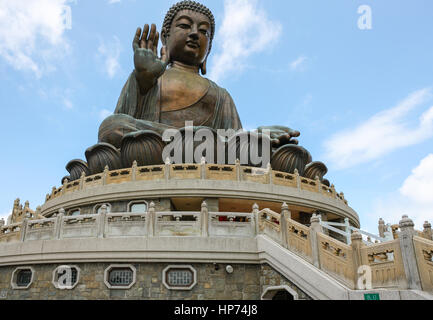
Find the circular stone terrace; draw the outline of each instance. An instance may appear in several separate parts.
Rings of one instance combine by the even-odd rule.
[[[169,164],[153,166],[137,167],[135,163],[131,168],[109,171],[107,166],[103,173],[87,176],[82,175],[80,179],[70,182],[66,182],[59,188],[53,187],[51,194],[47,194],[45,203],[41,208],[41,214],[46,217],[55,216],[61,209],[69,213],[71,209],[86,206],[95,206],[99,204],[140,200],[145,200],[149,203],[154,200],[163,199],[168,200],[171,205],[167,211],[200,211],[201,203],[210,199],[216,200],[216,207],[212,211],[223,212],[251,212],[252,205],[256,203],[261,208],[269,208],[276,212],[280,212],[282,203],[287,203],[293,219],[305,224],[309,224],[310,218],[313,213],[319,213],[329,221],[342,221],[347,217],[352,226],[359,228],[360,224],[358,215],[348,204],[343,193],[337,193],[333,185],[329,187],[321,183],[319,179],[313,180],[301,176],[296,172],[292,174],[272,170],[270,166],[263,168],[241,166],[238,162],[234,165],[196,164]]]

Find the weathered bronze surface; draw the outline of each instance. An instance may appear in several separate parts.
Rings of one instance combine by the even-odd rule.
[[[242,127],[236,107],[228,92],[213,82],[201,76],[199,70],[204,75],[206,71],[206,63],[215,30],[214,18],[210,10],[200,4],[190,1],[182,1],[173,6],[166,15],[161,33],[161,38],[163,45],[160,58],[157,54],[159,35],[154,24],[150,28],[147,23],[143,29],[138,28],[133,41],[134,57],[134,70],[127,81],[121,93],[115,112],[101,124],[98,136],[100,142],[106,142],[118,147],[123,136],[128,133],[140,130],[153,130],[161,134],[168,128],[181,128],[185,126],[185,121],[194,121],[194,126],[205,126],[214,129],[238,129]]]
[[[184,135],[186,121],[193,121],[194,133],[201,128],[208,128],[213,132],[215,144],[214,155],[204,155],[207,163],[215,163],[217,154],[216,145],[218,141],[223,141],[225,151],[226,163],[233,163],[233,154],[238,159],[252,148],[253,154],[272,153],[271,162],[273,169],[292,173],[295,169],[313,179],[318,175],[321,181],[327,170],[323,163],[313,163],[307,166],[313,160],[306,149],[296,146],[301,132],[282,126],[263,126],[258,128],[257,133],[249,132],[237,133],[229,142],[216,133],[216,129],[243,129],[235,104],[229,93],[212,81],[204,77],[207,67],[207,59],[210,53],[215,32],[215,19],[210,10],[201,4],[193,1],[181,1],[171,7],[165,17],[161,31],[162,48],[158,56],[158,44],[161,36],[154,24],[137,29],[132,43],[134,55],[134,69],[122,89],[114,114],[106,118],[100,126],[98,134],[98,144],[86,150],[87,162],[76,160],[70,162],[66,168],[71,174],[68,179],[77,180],[83,171],[86,175],[101,172],[107,164],[111,170],[131,166],[135,160],[139,166],[163,163],[162,152],[166,143],[160,139],[166,129],[179,129],[184,138],[177,146],[182,152],[182,160],[185,164],[185,144],[189,138]],[[266,167],[269,157],[258,164],[253,163],[248,155],[247,165]],[[258,137],[259,145],[251,143],[251,134]],[[247,136],[245,146],[236,139],[242,136]],[[193,141],[193,152],[199,145],[198,141]],[[266,144],[270,149],[263,150]],[[233,153],[229,160],[229,152]],[[200,161],[194,158],[193,162]]]

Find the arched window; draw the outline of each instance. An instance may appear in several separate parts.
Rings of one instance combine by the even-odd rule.
[[[128,204],[128,212],[135,213],[146,213],[148,208],[148,205],[146,201],[133,201]]]

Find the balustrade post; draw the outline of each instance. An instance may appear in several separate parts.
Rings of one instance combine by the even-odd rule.
[[[346,236],[346,242],[349,246],[351,243],[351,233],[349,220],[350,219],[346,218],[344,220]]]
[[[267,169],[269,177],[269,184],[272,185],[273,183],[273,171],[270,163],[267,164]]]
[[[20,232],[21,232],[20,235],[20,241],[23,242],[25,241],[26,231],[27,233],[28,219],[26,218],[24,218],[21,225]]]
[[[60,239],[61,237],[61,230],[63,222],[63,218],[65,214],[65,211],[62,207],[59,211],[55,224],[55,239]]]
[[[109,171],[109,168],[107,164],[104,169],[103,174],[102,184],[105,185],[107,184],[107,180]]]
[[[237,181],[241,181],[242,178],[240,164],[240,160],[238,159],[236,159],[235,164],[236,175],[237,177]]]
[[[132,181],[136,181],[137,167],[138,167],[137,162],[135,159],[133,162],[131,173],[131,179]]]
[[[297,189],[300,190],[301,188],[301,181],[298,169],[295,168],[294,172],[296,181]]]
[[[429,240],[433,240],[432,232],[432,228],[430,223],[427,221],[426,220],[423,226],[424,230],[423,229],[423,234],[424,238],[428,239]]]
[[[407,215],[404,215],[399,223],[400,230],[399,237],[401,253],[407,281],[408,285],[408,289],[418,290],[422,290],[419,272],[418,270],[417,263],[413,241],[413,237],[416,233],[413,221],[409,219]]]
[[[66,185],[68,180],[66,178],[63,180],[61,193],[62,195],[66,193]]]
[[[200,167],[201,170],[200,174],[200,178],[203,179],[201,180],[206,179],[206,161],[205,157],[203,157],[201,158]]]
[[[105,204],[104,203],[101,207],[100,214],[99,212],[97,220],[98,226],[98,238],[104,238],[105,228],[105,224],[107,213],[107,205]]]
[[[318,193],[321,194],[321,188],[322,186],[319,176],[316,175],[315,178],[317,189]]]
[[[154,237],[155,235],[155,203],[153,202],[151,202],[147,213],[146,221],[147,229],[147,233],[149,237]]]
[[[166,181],[170,180],[170,166],[171,166],[170,162],[170,158],[168,156],[165,160],[165,179]]]
[[[259,207],[255,202],[252,208],[253,209],[252,213],[255,225],[255,232],[257,236],[260,232],[260,226]]]
[[[354,278],[354,282],[355,288],[357,288],[358,274],[358,268],[363,265],[362,256],[361,250],[364,245],[362,241],[362,235],[356,230],[352,233],[351,238],[351,245],[353,256],[353,262]]]
[[[312,252],[313,264],[315,267],[320,268],[319,247],[318,237],[317,235],[318,233],[322,233],[322,227],[320,224],[320,215],[313,214],[310,220],[310,240]]]
[[[288,247],[288,222],[287,224],[288,219],[291,219],[291,213],[289,210],[288,205],[284,202],[281,209],[280,223],[282,246],[287,249]]]
[[[79,190],[82,190],[84,187],[85,177],[85,173],[83,170],[80,177],[79,188]]]
[[[201,205],[201,217],[200,215],[201,223],[201,236],[204,237],[208,237],[209,235],[208,229],[209,223],[209,215],[207,203],[204,200]]]

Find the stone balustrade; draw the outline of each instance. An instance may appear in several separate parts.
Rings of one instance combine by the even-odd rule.
[[[351,237],[351,243],[347,244],[324,234],[320,222],[320,216],[313,216],[309,227],[292,220],[287,205],[283,204],[281,214],[265,208],[260,211],[258,206],[254,205],[251,213],[225,212],[208,212],[208,206],[204,201],[200,212],[155,212],[155,205],[151,203],[147,212],[137,213],[108,213],[106,205],[102,206],[99,214],[89,215],[65,216],[63,209],[55,217],[35,220],[24,219],[22,223],[0,227],[0,251],[2,243],[42,240],[100,238],[151,237],[200,237],[253,238],[257,235],[265,235],[288,250],[312,264],[351,289],[359,289],[359,267],[370,269],[371,289],[388,288],[425,290],[433,292],[433,241],[419,236],[407,217],[400,222],[401,231],[398,239],[370,245],[365,245],[359,232],[355,230]]]
[[[89,176],[82,175],[79,180],[68,182],[65,180],[63,185],[58,188],[53,187],[51,193],[46,195],[46,201],[60,197],[67,193],[95,187],[136,181],[202,179],[215,180],[244,181],[263,184],[271,184],[299,189],[320,194],[337,200],[347,205],[348,203],[343,193],[337,193],[333,185],[331,187],[321,184],[320,180],[314,180],[299,176],[297,172],[293,174],[283,172],[275,171],[269,166],[265,169],[259,168],[242,166],[238,163],[234,165],[198,164],[169,164],[152,166],[138,167],[134,163],[133,167],[122,169],[109,171],[107,167],[102,173]]]

